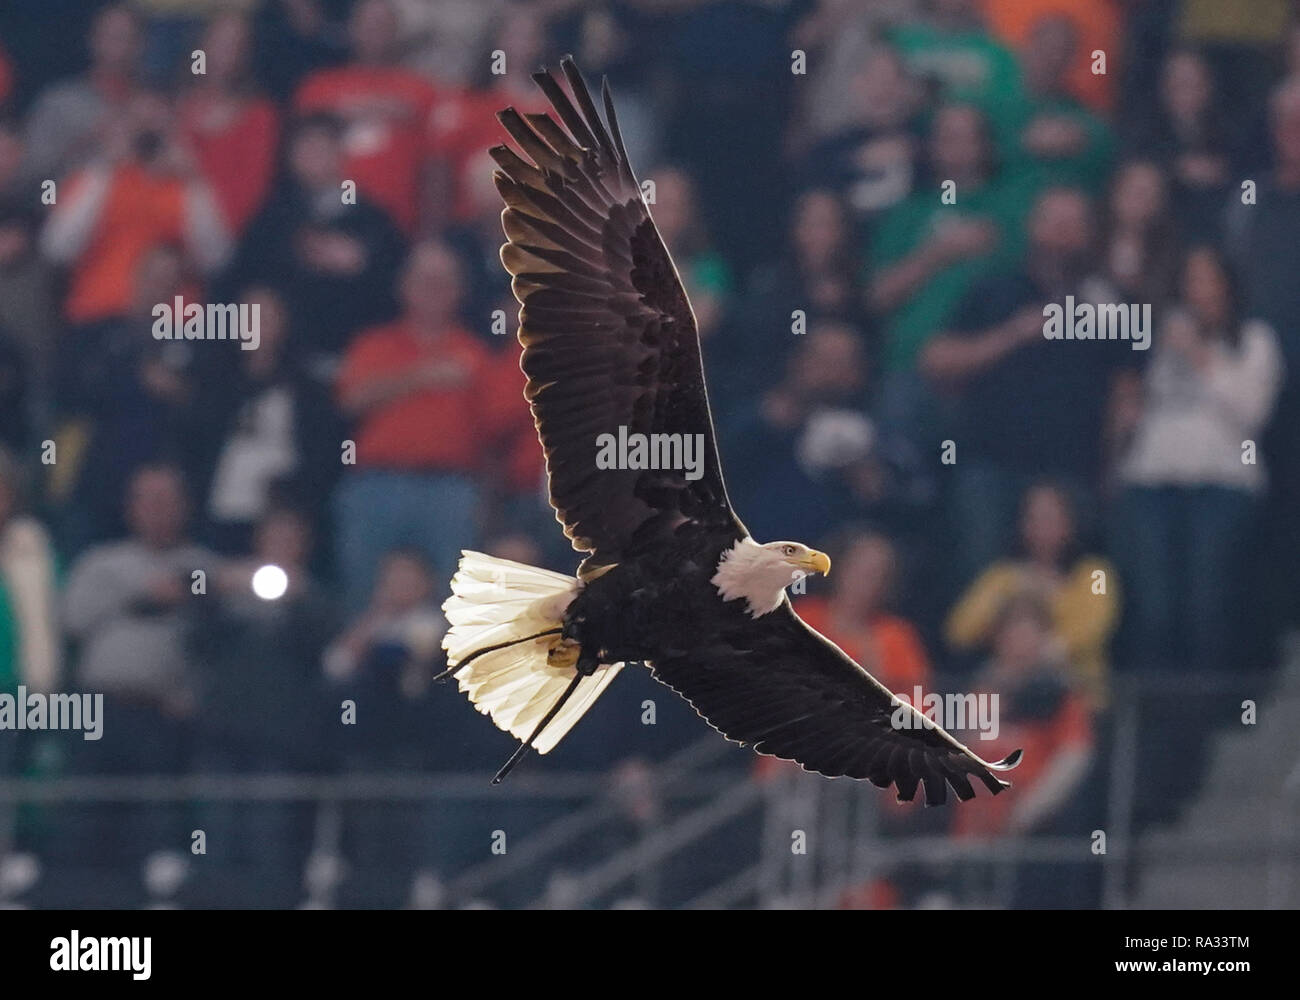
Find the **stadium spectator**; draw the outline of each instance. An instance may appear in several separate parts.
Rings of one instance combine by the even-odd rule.
[[[322,663],[333,697],[356,705],[354,719],[327,731],[328,746],[346,770],[365,774],[388,769],[417,770],[425,765],[428,735],[430,681],[441,658],[440,642],[446,626],[435,595],[434,569],[422,551],[402,547],[383,551],[368,604],[327,649]],[[406,885],[430,853],[444,861],[464,848],[465,830],[445,839],[429,837],[429,811],[419,803],[362,803],[346,817],[345,852],[355,871],[351,890],[371,905],[401,906]],[[463,761],[456,734],[439,726],[441,749],[434,759],[447,763]],[[460,733],[469,733],[466,706],[459,706]],[[454,828],[456,814],[447,818]]]
[[[1071,340],[1046,338],[1045,307],[1053,302],[1063,309],[1089,273],[1093,240],[1090,202],[1080,191],[1053,187],[1037,197],[1029,224],[1029,248],[1019,269],[975,284],[955,312],[947,331],[928,343],[921,361],[922,371],[938,388],[953,395],[959,420],[950,502],[957,538],[956,567],[966,581],[1006,550],[1013,529],[1016,507],[1026,487],[1042,475],[1056,476],[1081,497],[1090,498],[1100,470],[1104,404],[1114,372],[1134,354],[1130,342],[1119,340]]]
[[[843,481],[858,465],[870,461],[879,436],[864,407],[868,371],[862,339],[858,332],[841,324],[822,323],[798,339],[798,345],[788,360],[782,381],[735,416],[720,448],[730,474],[729,485],[734,501],[757,537],[824,537],[840,524],[850,509]]]
[[[62,638],[58,629],[56,586],[56,554],[42,523],[25,512],[20,488],[21,470],[12,455],[0,449],[0,692],[14,696],[19,685],[33,692],[54,692],[62,678]],[[0,740],[0,777],[11,778],[22,773],[30,745],[21,733],[5,732]],[[0,804],[0,859],[13,848],[15,810],[10,803]]]
[[[997,759],[1020,747],[1025,753],[1015,777],[1016,796],[979,796],[953,815],[953,834],[959,837],[1004,834],[1023,834],[1050,829],[1068,816],[1072,797],[1085,778],[1094,754],[1094,734],[1085,700],[1072,687],[1054,636],[1051,611],[1041,596],[1027,593],[1014,596],[999,610],[992,633],[991,656],[974,679],[973,694],[998,698],[996,738],[983,740],[980,734],[966,734],[974,750],[987,759]]]
[[[1187,664],[1204,669],[1231,669],[1232,623],[1240,609],[1240,554],[1266,475],[1253,443],[1268,420],[1282,379],[1282,358],[1277,339],[1270,326],[1245,314],[1236,275],[1219,250],[1202,245],[1190,251],[1182,268],[1180,307],[1169,314],[1158,332],[1153,358],[1143,377],[1143,398],[1119,473],[1123,486],[1121,535],[1131,602],[1134,658],[1147,670]]]
[[[1120,599],[1117,577],[1107,560],[1083,553],[1080,543],[1076,512],[1067,491],[1046,480],[1028,488],[1022,499],[1018,542],[1013,556],[996,561],[978,576],[951,610],[946,623],[947,644],[959,653],[986,647],[992,641],[999,612],[1016,595],[1031,592],[1047,602],[1073,686],[1082,693],[1093,710],[1103,710],[1109,701],[1109,644],[1119,618]]]
[[[230,236],[214,194],[200,174],[177,129],[171,104],[161,94],[141,93],[132,98],[121,114],[109,122],[109,133],[101,155],[66,182],[67,189],[53,209],[41,237],[41,250],[51,261],[71,268],[64,315],[73,324],[90,324],[124,312],[131,300],[131,279],[142,259],[161,242],[183,245],[199,270],[210,275],[226,264],[231,248]]]
[[[180,775],[190,767],[196,698],[194,665],[185,647],[188,613],[201,585],[205,591],[217,565],[212,555],[187,539],[188,500],[182,474],[173,466],[147,465],[132,474],[125,501],[129,537],[90,548],[71,567],[63,605],[63,624],[79,645],[73,675],[78,689],[103,694],[103,727],[100,739],[81,742],[79,772],[94,775]],[[179,809],[171,802],[138,801],[97,808],[84,823],[72,823],[87,854],[117,866],[132,868],[155,850],[176,849],[187,841]]]
[[[182,255],[173,247],[163,244],[146,253],[136,269],[131,306],[120,315],[85,329],[77,353],[66,360],[62,397],[64,420],[58,436],[72,469],[63,472],[75,485],[68,521],[73,530],[62,539],[75,552],[88,541],[98,541],[121,534],[120,499],[136,469],[143,464],[186,454],[188,472],[199,457],[186,449],[195,426],[194,379],[198,356],[194,343],[182,340],[157,340],[153,335],[155,305],[170,302],[186,288]],[[224,350],[232,345],[208,345]]]
[[[879,44],[868,51],[865,62],[848,77],[851,117],[814,145],[802,159],[802,171],[810,185],[830,185],[842,195],[858,227],[868,228],[886,211],[910,195],[919,180],[922,139],[918,118],[921,107],[919,91],[895,50]],[[834,82],[837,90],[844,86],[839,78]]]
[[[90,163],[111,139],[103,131],[124,114],[138,90],[137,75],[142,49],[140,16],[130,3],[120,2],[107,4],[95,15],[88,38],[90,65],[84,76],[52,85],[40,94],[28,115],[25,173],[36,181],[61,179]]]
[[[1022,243],[1022,200],[1014,189],[1002,186],[994,168],[994,152],[983,115],[971,105],[948,105],[935,112],[928,145],[930,183],[887,212],[871,239],[867,294],[870,308],[880,315],[883,374],[882,417],[896,427],[914,429],[933,423],[930,398],[916,371],[916,362],[930,338],[939,332],[975,281],[1017,259]],[[938,186],[951,184],[946,198]]]
[[[1014,50],[1022,63],[1028,61],[1027,47],[1036,28],[1047,18],[1064,18],[1078,39],[1066,69],[1065,80],[1072,96],[1099,113],[1107,112],[1114,104],[1114,80],[1119,76],[1117,63],[1123,58],[1125,35],[1132,15],[1120,0],[1018,0],[1014,3],[1003,3],[998,0],[979,0],[986,23],[991,33]],[[1098,52],[1103,54],[1105,62],[1098,64]],[[1104,66],[1104,72],[1097,69],[1098,65]]]
[[[1210,67],[1199,53],[1186,48],[1171,53],[1165,61],[1160,86],[1160,101],[1153,121],[1145,122],[1140,133],[1133,136],[1134,149],[1164,166],[1171,180],[1171,202],[1183,232],[1189,240],[1216,240],[1221,233],[1222,209],[1239,165],[1241,138],[1234,129],[1241,124],[1230,119],[1220,99]]]
[[[798,345],[797,332],[822,321],[845,323],[862,331],[869,320],[864,314],[858,281],[860,270],[848,215],[840,198],[829,189],[809,189],[796,199],[786,254],[756,270],[723,342],[710,345],[709,359],[725,366],[727,375],[710,383],[720,391],[719,409],[725,409],[771,383],[779,374]],[[796,327],[796,315],[804,325]]]
[[[1034,187],[1053,185],[1075,185],[1095,195],[1104,184],[1114,141],[1107,123],[1073,96],[1066,77],[1078,47],[1078,34],[1073,21],[1062,14],[1042,18],[1033,27],[1027,39],[1023,57],[1025,104],[1015,143],[1008,152],[1028,174],[1024,182]]]
[[[1300,562],[1300,444],[1295,428],[1300,425],[1300,296],[1294,295],[1293,276],[1300,271],[1300,248],[1293,236],[1300,228],[1300,77],[1293,77],[1275,90],[1269,106],[1274,162],[1272,170],[1260,178],[1254,199],[1235,196],[1228,212],[1229,245],[1243,287],[1245,311],[1268,323],[1280,340],[1284,361],[1284,379],[1273,417],[1264,433],[1263,448],[1270,461],[1272,487],[1268,513],[1268,535],[1274,556],[1267,589],[1286,623],[1300,624],[1300,598],[1294,585],[1293,567]]]
[[[1008,142],[1014,133],[1014,117],[1022,99],[1022,76],[1020,67],[1011,51],[987,30],[978,0],[924,0],[926,17],[901,23],[889,33],[890,42],[899,50],[911,73],[923,82],[935,99],[945,102],[969,103],[978,107],[987,115],[1000,144]]]
[[[425,183],[425,155],[427,132],[438,98],[438,88],[429,79],[398,64],[397,19],[391,0],[361,0],[353,7],[347,28],[352,59],[341,67],[318,70],[305,79],[293,99],[298,114],[327,112],[343,121],[344,176],[356,183],[358,192],[383,208],[406,233],[415,231]]]
[[[5,362],[11,373],[0,384],[6,397],[20,396],[25,400],[22,412],[16,412],[0,403],[8,415],[0,419],[0,433],[10,445],[24,450],[28,443],[27,431],[47,427],[54,401],[52,379],[61,339],[56,313],[55,289],[50,267],[35,250],[40,221],[39,200],[30,192],[25,193],[19,172],[23,146],[22,133],[16,121],[0,119],[0,340],[4,345]],[[15,384],[12,373],[20,370],[23,378]]]
[[[274,104],[258,94],[251,70],[252,37],[250,23],[245,16],[230,10],[218,14],[208,25],[198,46],[206,58],[205,73],[193,76],[193,86],[179,103],[178,112],[181,128],[200,170],[215,194],[228,230],[238,237],[266,198],[275,170],[280,117]]]
[[[447,245],[433,240],[414,247],[401,277],[402,318],[358,336],[342,363],[335,391],[344,415],[354,423],[355,467],[347,469],[335,494],[338,564],[349,609],[357,610],[371,591],[375,562],[381,553],[398,544],[419,546],[440,573],[451,572],[462,548],[471,547],[478,531],[483,485],[475,478],[504,432],[522,418],[516,395],[503,396],[503,382],[491,351],[461,326],[456,315],[462,290],[461,264]],[[447,433],[431,433],[431,428],[446,428]]]
[[[308,571],[312,539],[309,519],[296,509],[272,508],[259,517],[250,556],[222,565],[214,575],[210,596],[198,603],[186,644],[194,666],[199,708],[196,730],[195,767],[213,775],[248,775],[323,771],[321,730],[337,718],[335,707],[324,702],[319,663],[335,624],[330,603]],[[266,905],[285,907],[295,905],[311,834],[311,810],[297,802],[215,800],[202,803],[197,821],[206,834],[206,868],[215,868],[204,881],[205,905],[234,904],[257,897]],[[267,566],[284,572],[279,580]]]
[[[1159,166],[1150,160],[1132,159],[1118,167],[1113,173],[1105,209],[1098,264],[1098,277],[1109,285],[1115,301],[1148,303],[1158,310],[1165,306],[1174,292],[1179,259],[1179,239],[1169,203],[1168,182]]]
[[[330,372],[352,335],[365,326],[392,318],[395,308],[391,291],[405,245],[399,232],[363,186],[352,197],[342,163],[342,124],[329,114],[314,114],[296,121],[287,142],[286,171],[247,230],[223,286],[233,291],[265,282],[283,293],[293,324],[291,348],[314,371]]]
[[[327,388],[305,371],[301,358],[289,350],[289,319],[283,299],[272,289],[264,286],[245,289],[239,299],[259,311],[259,344],[256,350],[233,352],[227,362],[210,364],[199,374],[196,408],[204,417],[192,447],[203,451],[202,470],[210,474],[196,484],[207,501],[203,512],[208,540],[221,552],[243,552],[252,540],[254,527],[278,503],[293,498],[314,518],[322,518],[329,490],[337,479],[342,426]]]

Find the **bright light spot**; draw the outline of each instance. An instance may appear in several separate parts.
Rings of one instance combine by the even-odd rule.
[[[278,566],[269,563],[257,569],[252,578],[252,589],[255,595],[264,600],[277,600],[286,593],[288,585],[288,577],[284,570]]]

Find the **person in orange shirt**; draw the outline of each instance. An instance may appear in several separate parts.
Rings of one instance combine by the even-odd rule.
[[[252,38],[248,17],[233,10],[218,14],[208,25],[198,48],[206,53],[206,73],[194,77],[195,85],[181,101],[178,112],[183,133],[194,152],[198,166],[215,193],[228,228],[235,234],[241,233],[266,196],[275,167],[279,130],[278,112],[272,102],[254,92],[250,57]]]
[[[1020,747],[1025,753],[1013,777],[1013,790],[997,797],[980,796],[954,811],[953,835],[967,837],[1040,832],[1063,820],[1083,784],[1093,760],[1094,736],[1088,704],[1070,681],[1054,642],[1052,610],[1042,595],[1024,592],[1009,598],[1000,611],[994,633],[992,655],[973,681],[974,693],[987,697],[997,694],[996,735],[986,740],[980,732],[958,736],[980,755],[994,760]]]
[[[438,87],[421,75],[396,64],[398,22],[389,0],[361,0],[352,12],[348,30],[354,59],[345,66],[317,71],[305,79],[293,100],[298,113],[328,111],[345,121],[346,176],[357,183],[358,191],[381,205],[407,234],[416,229],[422,192],[428,180],[425,169],[426,131],[438,98]]]
[[[231,250],[231,240],[213,192],[196,170],[194,160],[176,134],[172,107],[161,94],[142,93],[131,100],[124,114],[112,123],[104,155],[70,180],[53,209],[41,237],[41,250],[50,261],[71,267],[64,314],[71,323],[83,325],[107,319],[127,310],[134,275],[142,258],[162,243],[182,244],[199,270],[210,275],[223,266]]]
[[[472,548],[479,536],[484,464],[525,407],[519,397],[507,398],[498,358],[482,341],[461,327],[457,313],[462,290],[461,264],[451,248],[433,239],[413,248],[398,285],[404,311],[396,322],[369,330],[358,337],[344,356],[335,386],[339,407],[352,422],[356,464],[345,475],[334,496],[339,567],[349,608],[360,609],[372,587],[376,558],[396,545],[412,545],[424,550],[441,575],[452,572],[461,548]]]

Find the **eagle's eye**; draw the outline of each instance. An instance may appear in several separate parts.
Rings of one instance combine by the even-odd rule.
[[[797,551],[795,546],[791,545],[786,545],[781,548],[784,556],[794,556]]]

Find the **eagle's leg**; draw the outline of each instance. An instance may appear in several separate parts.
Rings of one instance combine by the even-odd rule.
[[[500,783],[524,757],[531,748],[532,744],[560,710],[585,676],[583,672],[578,672],[555,703],[540,721],[526,741],[524,741],[497,773],[492,780],[493,785]]]

